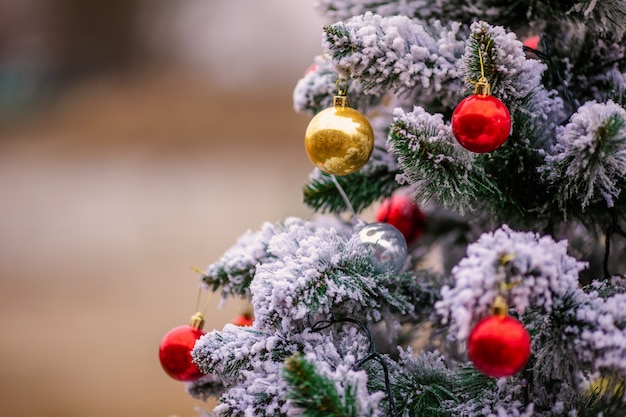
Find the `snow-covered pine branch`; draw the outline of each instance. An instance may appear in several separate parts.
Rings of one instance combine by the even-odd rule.
[[[626,109],[612,102],[603,103],[589,102],[580,107],[566,126],[558,129],[557,142],[547,157],[547,163],[544,172],[553,189],[560,207],[565,213],[570,212],[575,216],[582,218],[589,215],[586,211],[594,206],[598,210],[613,208],[626,209],[626,198],[621,194],[626,186]]]
[[[518,232],[505,225],[491,233],[484,233],[475,243],[468,245],[467,254],[452,271],[455,283],[452,288],[446,286],[442,287],[442,300],[435,303],[435,308],[442,318],[443,322],[449,324],[450,337],[460,340],[466,340],[472,327],[479,319],[488,315],[496,295],[500,293],[502,284],[514,284],[512,288],[505,294],[512,308],[521,316],[531,305],[548,315],[552,311],[555,298],[564,297],[578,288],[578,274],[586,265],[567,254],[567,241],[555,242],[552,238],[531,232]]]
[[[449,29],[436,22],[429,26],[424,23],[412,20],[404,16],[397,16],[386,18],[368,12],[363,15],[325,27],[326,36],[323,41],[323,47],[327,56],[331,58],[338,73],[346,78],[350,77],[359,81],[365,93],[379,95],[391,91],[405,95],[411,99],[428,98],[430,102],[436,102],[451,105],[451,97],[461,84],[457,72],[456,63],[464,49],[464,35],[459,24],[453,24]]]
[[[333,105],[333,97],[338,94],[338,88],[337,83],[339,76],[334,68],[332,61],[323,56],[316,56],[311,66],[297,83],[293,92],[293,100],[294,110],[299,113],[312,115],[316,114],[320,111]],[[349,80],[349,87],[347,90],[347,94],[349,106],[358,110],[365,114],[370,109],[381,104],[382,96],[368,94],[364,94],[363,89],[358,80]]]
[[[491,153],[474,155],[463,149],[454,139],[450,128],[441,115],[430,115],[421,108],[415,108],[411,114],[397,109],[388,142],[391,150],[399,160],[402,173],[399,178],[415,188],[418,196],[427,198],[462,212],[480,208],[483,216],[496,221],[506,221],[516,224],[546,227],[536,215],[537,210],[549,213],[556,212],[555,196],[543,191],[546,186],[539,172],[546,150],[553,144],[557,125],[564,116],[562,99],[553,91],[548,91],[541,83],[545,65],[535,60],[526,58],[521,44],[513,34],[500,27],[493,27],[481,21],[471,25],[471,32],[459,63],[459,73],[468,89],[481,77],[483,70],[492,88],[492,94],[505,103],[511,114],[513,124],[511,135],[500,148]],[[459,94],[457,103],[463,98]]]
[[[540,313],[532,306],[523,318],[533,336],[535,378],[541,384],[548,381],[561,380],[567,381],[571,390],[581,392],[590,381],[599,377],[616,376],[624,380],[626,376],[626,333],[626,312],[623,307],[626,302],[623,282],[618,282],[614,285],[605,282],[592,284],[584,288],[577,288],[554,300],[554,306],[549,314]]]
[[[625,28],[622,23],[626,18],[626,6],[622,0],[578,0],[566,1],[542,0],[517,2],[513,4],[507,0],[498,0],[494,1],[478,0],[469,2],[465,0],[442,0],[438,1],[416,0],[395,0],[391,1],[373,0],[365,2],[358,0],[316,0],[316,8],[331,21],[346,20],[353,16],[371,12],[384,16],[402,15],[425,20],[442,19],[462,22],[467,24],[477,20],[486,20],[498,25],[521,27],[527,27],[530,21],[539,27],[546,22],[558,20],[569,21],[587,26],[599,35],[619,39],[624,35]]]
[[[283,233],[275,235],[268,244],[268,251],[276,258],[272,261],[260,264],[250,286],[255,314],[255,327],[286,332],[300,331],[314,321],[327,318],[331,313],[367,321],[380,321],[385,313],[411,314],[415,308],[409,295],[420,285],[413,275],[378,273],[374,271],[370,258],[371,250],[363,244],[356,233],[346,237],[341,235],[333,228],[312,228],[309,222],[292,220]]]
[[[238,238],[236,243],[225,252],[220,259],[209,266],[201,277],[202,284],[214,291],[221,288],[222,297],[233,296],[245,298],[250,297],[249,286],[254,276],[256,265],[272,258],[272,255],[267,252],[267,245],[272,236],[280,232],[282,225],[279,223],[275,225],[267,222],[262,225],[261,229],[255,232],[248,231]]]
[[[308,417],[324,416],[333,417],[375,417],[384,415],[379,407],[379,402],[384,396],[383,392],[369,393],[367,388],[368,380],[365,371],[354,371],[350,363],[343,364],[334,369],[320,364],[316,359],[316,355],[310,353],[306,355],[297,354],[286,360],[283,375],[289,385],[289,395],[290,401],[301,416]]]
[[[391,127],[388,143],[390,150],[397,156],[401,174],[397,178],[399,183],[411,185],[420,201],[430,201],[443,206],[452,207],[462,213],[475,207],[477,198],[475,183],[472,179],[474,156],[465,151],[456,143],[449,125],[444,123],[442,114],[431,115],[420,107],[415,107],[412,112],[406,113],[400,109],[396,109],[394,122]]]
[[[369,393],[365,386],[366,376],[363,372],[353,369],[357,360],[368,353],[369,346],[367,338],[354,326],[332,326],[321,331],[312,331],[309,327],[300,333],[286,334],[227,324],[222,331],[214,330],[201,337],[192,351],[192,357],[202,371],[219,377],[223,383],[225,388],[214,411],[217,416],[244,415],[252,412],[256,415],[272,415],[283,416],[292,415],[299,405],[290,403],[291,395],[288,382],[284,378],[285,364],[289,364],[295,355],[301,354],[305,356],[307,361],[314,366],[316,373],[341,383],[335,382],[339,394],[343,395],[343,382],[346,378],[353,383],[355,397],[354,402],[359,410],[377,410],[375,404],[380,400],[382,393]],[[196,396],[202,396],[199,390],[203,387],[199,384],[196,388]]]

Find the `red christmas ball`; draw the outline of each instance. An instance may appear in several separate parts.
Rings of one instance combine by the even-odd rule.
[[[541,38],[539,35],[535,35],[527,38],[523,40],[523,45],[533,49],[536,50],[538,49]]]
[[[305,71],[305,76],[309,74],[310,73],[315,72],[317,70],[318,64],[316,63],[312,63]]]
[[[509,136],[511,128],[511,116],[506,106],[498,99],[490,95],[473,94],[467,97],[459,103],[453,113],[451,122],[453,134],[461,145],[472,152],[483,153],[493,151],[502,145]]]
[[[530,335],[520,321],[509,316],[492,315],[480,321],[471,332],[468,342],[468,351],[469,357],[477,369],[487,375],[498,378],[512,375],[523,369],[529,359],[531,348]]]
[[[417,239],[423,234],[425,226],[425,215],[409,196],[401,194],[395,194],[390,197],[382,201],[375,213],[375,218],[377,222],[385,222],[397,228],[402,234],[409,245]]]
[[[193,381],[198,379],[204,375],[192,361],[191,352],[196,342],[205,332],[198,328],[187,325],[183,325],[171,329],[163,338],[159,347],[159,356],[162,367],[169,376],[178,381]]]
[[[247,327],[252,326],[252,325],[254,321],[254,317],[252,314],[248,313],[243,313],[235,318],[232,323],[233,324],[239,326]]]

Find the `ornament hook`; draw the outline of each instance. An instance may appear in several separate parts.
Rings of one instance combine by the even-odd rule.
[[[499,283],[498,293],[495,298],[491,307],[491,313],[500,317],[508,315],[508,304],[505,296],[511,290],[520,284],[520,280],[511,281],[507,279],[506,275],[503,269],[516,257],[514,253],[503,253],[498,260],[498,269],[501,274],[502,279]]]
[[[206,314],[209,304],[213,294],[212,292],[209,292],[207,297],[205,301],[204,308],[200,312],[200,303],[202,295],[203,288],[201,284],[198,288],[198,291],[196,303],[196,309],[195,307],[196,312],[192,318],[197,315],[203,316],[203,314]],[[204,276],[204,272],[202,272],[198,267],[191,266],[191,269],[202,276]]]
[[[482,52],[479,45],[478,50],[479,59],[481,74],[481,76],[477,82],[476,81],[475,87],[474,94],[483,96],[487,96],[491,93],[490,89],[490,85],[484,74],[484,65],[482,56]]]
[[[334,98],[334,107],[339,108],[343,108],[347,107],[348,103],[347,95],[348,85],[348,79],[338,78],[334,85],[337,87],[337,94]]]
[[[346,96],[347,94],[349,80],[342,78],[338,78],[336,82],[335,81],[335,85],[337,88],[337,95],[340,96]]]

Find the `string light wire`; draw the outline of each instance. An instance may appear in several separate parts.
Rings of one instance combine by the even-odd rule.
[[[336,318],[331,312],[331,316],[329,320],[321,320],[315,323],[311,328],[312,331],[317,332],[321,331],[339,323],[351,323],[356,325],[367,337],[369,345],[369,350],[366,356],[356,361],[354,367],[359,368],[367,362],[371,360],[377,361],[381,366],[383,370],[386,392],[388,399],[390,409],[393,417],[399,417],[392,390],[392,386],[390,380],[388,367],[384,358],[376,349],[374,341],[371,332],[368,327],[361,322],[355,319],[347,317],[341,318]]]

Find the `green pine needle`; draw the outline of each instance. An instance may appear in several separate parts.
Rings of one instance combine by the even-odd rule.
[[[344,190],[354,209],[358,213],[382,197],[389,195],[400,186],[395,180],[397,172],[389,171],[382,165],[371,172],[365,173],[361,171],[345,176],[335,178]],[[329,175],[324,174],[305,186],[303,190],[304,203],[316,211],[338,214],[349,210],[336,186]]]
[[[347,387],[345,398],[341,398],[333,382],[319,374],[312,363],[308,361],[300,354],[296,354],[285,361],[283,377],[289,386],[289,398],[295,406],[301,409],[303,417],[357,417],[356,402],[353,390]]]

